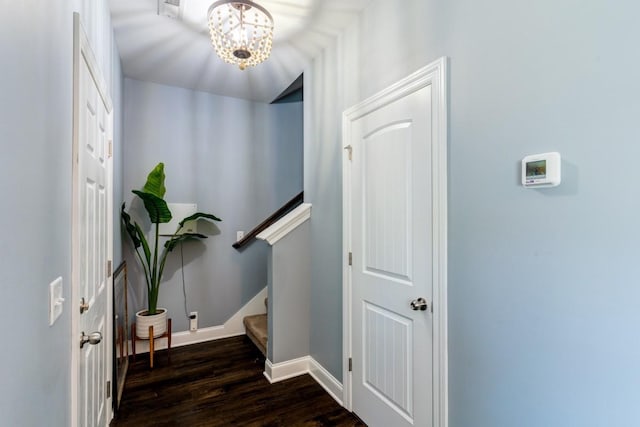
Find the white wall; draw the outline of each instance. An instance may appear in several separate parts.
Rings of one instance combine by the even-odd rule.
[[[0,84],[0,140],[3,148],[0,157],[0,193],[3,199],[0,220],[3,227],[0,266],[2,273],[0,292],[3,308],[0,312],[0,331],[4,343],[0,358],[0,412],[3,426],[69,426],[71,421],[70,407],[71,347],[77,343],[71,336],[70,276],[71,271],[71,196],[73,11],[80,11],[92,45],[112,95],[116,112],[114,142],[117,151],[121,142],[117,131],[120,127],[119,116],[120,64],[113,40],[106,1],[45,1],[22,0],[17,2],[2,2],[0,20],[0,56],[2,60]],[[48,284],[59,276],[64,280],[63,294],[67,299],[62,316],[52,327],[48,326]],[[117,158],[113,169],[119,168]]]
[[[220,233],[200,242],[188,242],[184,246],[187,311],[199,311],[199,328],[221,325],[267,285],[267,248],[257,241],[240,251],[232,248],[238,229],[248,232],[302,190],[302,105],[298,103],[269,105],[125,78],[125,113],[124,198],[130,207],[133,196],[129,190],[142,188],[150,170],[159,162],[165,162],[167,201],[174,203],[196,203],[200,211],[213,213],[224,221],[216,223]],[[158,305],[168,308],[173,321],[174,331],[189,330],[185,314],[179,248],[168,259]],[[136,260],[130,256],[131,288],[136,297],[133,308],[144,308],[146,293]],[[130,245],[127,239],[125,247],[130,254]]]
[[[633,425],[640,417],[638,398],[640,343],[637,338],[640,263],[636,236],[640,235],[636,164],[640,154],[638,119],[640,114],[637,43],[640,33],[636,21],[640,8],[636,2],[522,1],[492,0],[406,1],[372,0],[358,21],[305,72],[305,200],[313,204],[312,232],[312,355],[336,377],[341,378],[341,176],[340,115],[343,110],[441,56],[449,56],[449,322],[450,422],[451,427],[570,426]],[[525,190],[518,184],[519,162],[524,155],[559,150],[563,157],[563,184],[555,189]]]

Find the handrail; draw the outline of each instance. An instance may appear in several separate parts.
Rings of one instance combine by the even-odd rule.
[[[241,239],[232,245],[234,249],[240,249],[245,246],[251,241],[260,233],[277,221],[292,210],[303,203],[304,196],[304,192],[301,192],[290,200],[273,214],[248,233]]]

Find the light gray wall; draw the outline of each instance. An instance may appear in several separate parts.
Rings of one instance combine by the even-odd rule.
[[[271,252],[269,259],[270,264],[269,273],[269,309],[268,322],[269,326],[268,355],[270,362],[277,363],[287,361],[309,355],[310,287],[310,221],[306,221],[269,248]]]
[[[129,206],[133,197],[129,190],[142,187],[150,170],[159,162],[165,162],[167,201],[171,203],[197,203],[199,211],[210,212],[222,218],[222,223],[216,223],[219,233],[202,242],[189,242],[184,245],[185,277],[188,311],[199,311],[199,328],[221,325],[267,284],[266,258],[267,248],[259,243],[253,243],[240,252],[232,248],[238,230],[249,231],[302,190],[302,107],[300,103],[272,105],[247,101],[129,79],[125,79],[125,111],[124,198]],[[187,330],[180,264],[179,247],[168,260],[158,305],[168,308],[176,331]],[[144,308],[146,297],[138,263],[131,256],[130,244],[127,239],[125,247],[131,267],[131,284],[135,308]]]
[[[116,44],[113,42],[113,68],[112,75],[119,77],[113,79],[112,101],[118,108],[114,110],[114,119],[113,162],[113,226],[114,230],[113,243],[113,268],[116,269],[124,259],[122,248],[123,246],[123,236],[119,224],[121,201],[124,200],[123,172],[124,164],[124,112],[123,103],[124,79],[122,76],[122,68]]]
[[[3,199],[0,220],[3,228],[0,270],[3,274],[0,297],[4,303],[0,315],[1,335],[5,344],[0,356],[0,412],[3,425],[38,426],[68,426],[71,422],[70,406],[71,350],[71,197],[72,105],[73,11],[80,11],[98,62],[111,91],[115,110],[120,109],[118,92],[121,78],[118,55],[113,41],[107,2],[47,1],[22,0],[18,2],[3,2],[0,18],[0,56],[3,60],[0,82],[0,137],[2,148],[0,159],[0,193]],[[52,327],[48,327],[48,284],[59,276],[63,278],[63,292],[66,299],[63,314]],[[114,144],[119,147],[120,141],[116,132]],[[121,125],[116,112],[116,128]]]
[[[640,264],[636,238],[640,233],[636,165],[639,155],[640,80],[636,77],[640,59],[636,53],[640,30],[635,21],[640,9],[636,2],[520,1],[495,0],[405,1],[373,0],[358,21],[305,72],[305,121],[305,193],[314,210],[312,221],[312,355],[339,379],[341,375],[341,292],[340,288],[341,212],[340,112],[443,55],[449,56],[449,327],[450,419],[452,427],[567,426],[631,425],[640,419],[638,401],[640,342],[637,337]],[[519,162],[524,155],[557,150],[563,155],[563,184],[556,189],[526,190],[518,184]]]
[[[314,62],[311,69],[304,73],[305,100],[304,109],[305,134],[304,141],[304,180],[305,202],[313,204],[313,214],[310,221],[312,262],[310,298],[313,303],[310,308],[310,354],[338,379],[342,379],[342,239],[342,224],[341,178],[342,152],[339,133],[342,106],[346,105],[343,99],[341,70],[338,66],[337,47],[325,50]]]

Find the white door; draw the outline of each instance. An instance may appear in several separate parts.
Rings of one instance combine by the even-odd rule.
[[[346,193],[348,213],[348,244],[351,254],[350,283],[351,287],[350,306],[352,371],[351,376],[351,409],[370,426],[432,426],[434,419],[434,348],[433,295],[440,268],[438,258],[441,254],[439,220],[441,173],[440,167],[442,142],[438,133],[440,108],[438,88],[424,82],[411,88],[388,92],[346,113],[345,131],[350,157]]]
[[[73,262],[73,275],[74,313],[73,320],[74,372],[74,426],[106,426],[111,418],[110,390],[108,386],[112,370],[110,352],[111,322],[110,285],[112,249],[112,217],[111,162],[110,158],[112,127],[112,107],[104,83],[81,25],[77,13],[74,20],[75,39],[74,72],[74,123],[73,176],[74,181]]]

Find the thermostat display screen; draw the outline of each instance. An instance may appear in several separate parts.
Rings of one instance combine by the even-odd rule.
[[[521,168],[521,181],[523,186],[528,187],[553,187],[559,185],[561,181],[561,158],[559,152],[549,152],[540,154],[527,156],[522,159]]]
[[[526,177],[531,179],[546,178],[546,160],[540,160],[538,161],[532,161],[526,163]]]

